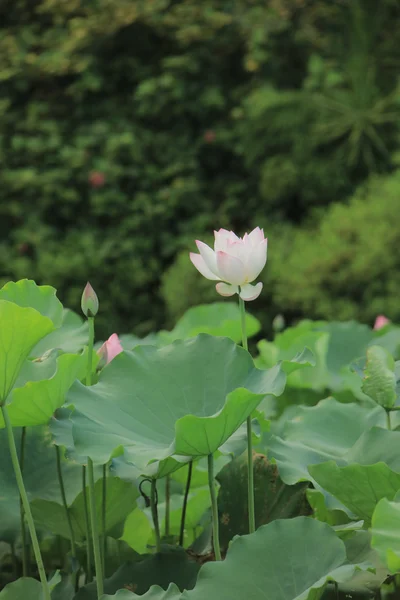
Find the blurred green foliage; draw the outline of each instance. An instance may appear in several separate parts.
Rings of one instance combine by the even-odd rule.
[[[98,322],[101,334],[131,329],[141,334],[172,323],[189,306],[216,298],[212,283],[203,280],[189,263],[187,252],[195,237],[203,237],[222,225],[241,232],[256,225],[264,226],[271,243],[266,290],[256,306],[266,321],[277,312],[299,315],[371,319],[379,311],[395,318],[399,311],[396,302],[400,287],[392,270],[398,245],[391,247],[390,202],[396,202],[396,176],[389,176],[399,163],[399,90],[398,86],[400,6],[393,0],[328,0],[173,0],[67,0],[3,0],[0,7],[0,283],[27,276],[56,286],[64,302],[77,310],[82,289],[88,278],[100,296],[101,310]],[[370,175],[374,180],[348,207],[325,210],[332,202],[345,202]],[[319,233],[311,234],[310,221]]]

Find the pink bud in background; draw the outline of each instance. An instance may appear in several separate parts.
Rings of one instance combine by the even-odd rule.
[[[104,366],[110,363],[119,353],[123,352],[123,349],[117,334],[113,333],[109,338],[99,349],[97,353],[100,358],[100,365]]]
[[[92,188],[102,188],[105,183],[105,174],[99,171],[94,171],[90,173],[89,178],[89,182]]]
[[[89,282],[85,286],[82,296],[81,301],[81,305],[82,311],[86,317],[93,317],[97,314],[99,307],[99,302],[96,294],[93,288]]]
[[[204,141],[208,143],[212,143],[215,141],[216,137],[215,131],[211,130],[206,130],[203,136]]]
[[[190,253],[190,259],[199,272],[208,279],[221,281],[216,286],[217,292],[223,296],[231,296],[238,293],[242,300],[249,301],[256,299],[260,295],[263,284],[260,282],[255,285],[251,285],[264,268],[267,258],[267,240],[264,236],[263,230],[258,227],[240,239],[234,232],[223,229],[214,232],[215,237],[214,250],[204,243],[196,239],[196,244],[200,254]]]
[[[383,315],[378,315],[376,318],[373,330],[378,330],[384,327],[391,322],[390,321],[387,317],[386,317]]]

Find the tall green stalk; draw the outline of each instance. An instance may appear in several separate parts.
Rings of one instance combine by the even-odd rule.
[[[387,426],[388,430],[391,430],[391,417],[390,410],[388,409],[386,410]]]
[[[190,461],[189,464],[185,490],[182,511],[180,527],[179,545],[183,548],[184,538],[185,525],[188,497],[189,496],[193,467],[193,461]]]
[[[170,506],[171,484],[171,480],[170,475],[166,475],[165,490],[165,537],[168,537],[170,533]]]
[[[20,496],[22,500],[25,515],[29,530],[33,548],[42,587],[44,600],[51,600],[50,589],[47,581],[46,574],[38,540],[31,511],[29,502],[24,484],[18,457],[13,430],[6,406],[2,404],[1,408],[7,434],[9,448],[12,462]]]
[[[85,526],[86,546],[86,556],[87,560],[86,575],[86,583],[92,582],[92,572],[91,549],[91,540],[90,523],[88,503],[87,495],[86,490],[86,466],[82,466],[82,488],[84,507]]]
[[[29,556],[28,541],[26,533],[24,510],[22,499],[20,496],[20,522],[21,532],[22,554],[22,567],[23,577],[29,577]],[[26,434],[26,427],[22,427],[20,446],[20,455],[19,462],[21,471],[21,475],[23,476],[25,456]]]
[[[88,457],[87,469],[89,493],[89,508],[91,528],[95,566],[97,593],[99,599],[104,594],[104,583],[102,563],[100,548],[98,528],[98,523],[96,507],[95,494],[94,469],[92,460]],[[88,358],[86,378],[86,385],[90,387],[92,380],[92,360],[94,340],[94,317],[89,316],[88,319],[89,332],[88,351]]]
[[[106,522],[107,500],[107,465],[105,464],[102,469],[102,521],[101,519],[102,527],[102,531],[101,535],[102,543],[102,556],[103,574],[105,573],[106,559],[107,544],[106,531]]]
[[[212,519],[213,535],[213,543],[214,549],[215,559],[219,561],[221,560],[221,556],[219,536],[219,524],[218,507],[214,476],[214,462],[213,453],[208,456],[208,480],[210,492],[211,502]]]
[[[161,538],[159,520],[158,513],[157,500],[157,480],[152,478],[151,483],[150,504],[152,517],[155,530],[156,546],[156,551],[158,554],[161,550]]]
[[[247,427],[247,443],[248,465],[248,508],[249,528],[249,532],[252,533],[255,531],[255,513],[254,490],[254,470],[253,459],[252,436],[252,429],[251,416],[249,416],[246,423]],[[246,325],[245,304],[239,295],[239,304],[241,319],[242,341],[242,345],[245,350],[248,350],[247,336],[246,331]],[[239,292],[240,294],[240,287]]]
[[[61,496],[69,531],[71,547],[71,555],[73,560],[74,568],[76,568],[76,544],[74,531],[73,529],[70,511],[67,502],[61,463],[61,454],[59,446],[55,445],[56,452],[57,466],[57,472]],[[75,592],[77,592],[79,585],[79,569],[75,573]]]

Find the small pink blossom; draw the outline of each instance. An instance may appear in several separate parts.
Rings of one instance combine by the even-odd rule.
[[[374,330],[378,330],[384,327],[391,322],[390,321],[387,317],[386,317],[383,315],[378,315],[376,318],[374,326]]]
[[[106,342],[104,342],[97,352],[100,358],[100,364],[104,366],[110,363],[119,353],[123,352],[122,346],[117,334],[115,333],[110,336]]]
[[[190,253],[190,258],[193,264],[202,275],[208,279],[219,281],[216,285],[217,292],[223,296],[231,296],[238,293],[242,300],[249,301],[256,299],[261,292],[263,284],[260,282],[255,285],[250,285],[259,275],[265,266],[267,258],[267,240],[264,236],[263,230],[258,227],[240,239],[234,232],[223,229],[214,232],[215,237],[214,250],[200,240],[195,240],[200,254]]]
[[[105,182],[105,174],[99,171],[94,171],[90,173],[89,178],[89,182],[92,188],[100,188],[104,186]]]

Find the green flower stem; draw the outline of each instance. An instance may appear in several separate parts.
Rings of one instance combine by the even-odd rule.
[[[219,537],[219,523],[218,508],[214,477],[214,464],[213,453],[208,456],[208,479],[210,492],[211,502],[212,517],[213,535],[213,540],[215,559],[219,561],[221,560],[221,555]]]
[[[104,583],[103,572],[98,530],[98,525],[95,494],[94,469],[92,461],[88,456],[88,463],[87,467],[89,495],[89,508],[93,546],[97,592],[98,600],[104,593]]]
[[[166,475],[165,490],[165,511],[166,509],[165,516],[165,537],[168,537],[170,533],[170,494],[171,482],[170,475]]]
[[[21,532],[22,554],[22,559],[23,577],[29,577],[29,559],[28,561],[29,554],[28,541],[26,533],[24,510],[22,499],[20,495],[20,516]],[[21,475],[23,475],[25,455],[26,435],[26,427],[23,427],[21,432],[20,453],[20,457],[19,462],[21,471]]]
[[[388,430],[391,430],[391,418],[390,409],[388,409],[386,410],[387,426]]]
[[[103,569],[103,573],[105,572],[106,558],[107,543],[106,536],[106,521],[107,499],[107,465],[105,464],[102,469],[102,531],[101,535],[102,541],[102,553]]]
[[[185,523],[187,507],[188,499],[190,488],[192,476],[193,466],[193,461],[190,461],[188,467],[188,471],[185,491],[182,509],[181,521],[180,528],[179,545],[183,547],[184,539]]]
[[[92,582],[92,573],[91,550],[91,541],[90,522],[89,515],[88,502],[86,490],[86,466],[82,466],[82,487],[84,507],[85,525],[86,547],[87,564],[86,571],[86,583]]]
[[[151,482],[150,505],[155,530],[156,546],[156,552],[160,553],[161,549],[161,539],[159,522],[157,504],[157,489],[156,487],[157,483],[157,479],[152,479]]]
[[[43,596],[44,600],[51,600],[50,591],[47,580],[45,570],[38,540],[31,511],[29,502],[25,488],[20,466],[12,427],[6,406],[2,404],[1,408],[7,433],[9,449],[17,483],[25,514],[32,542],[35,557],[43,590]]]
[[[247,445],[248,467],[248,508],[249,528],[249,532],[252,533],[255,531],[255,514],[254,491],[254,470],[253,459],[252,436],[252,430],[251,415],[247,419]],[[242,340],[242,345],[245,350],[248,350],[248,346],[246,330],[245,302],[239,297],[239,305],[241,318]],[[240,294],[240,287],[239,292]]]
[[[93,546],[96,580],[97,594],[99,598],[104,594],[104,582],[98,530],[98,525],[95,494],[94,471],[92,459],[88,457],[87,469],[89,493],[89,509],[91,528]],[[90,386],[92,382],[92,364],[94,340],[94,317],[89,316],[88,319],[89,332],[88,349],[88,358],[86,378],[86,385]]]
[[[67,502],[64,483],[62,471],[61,460],[61,454],[59,446],[55,445],[57,462],[57,472],[61,496],[67,521],[70,536],[71,548],[71,555],[73,559],[74,567],[76,567],[76,545],[75,536],[73,528],[72,523],[70,512]],[[79,570],[77,570],[75,574],[75,592],[79,591],[78,590],[79,584]]]

